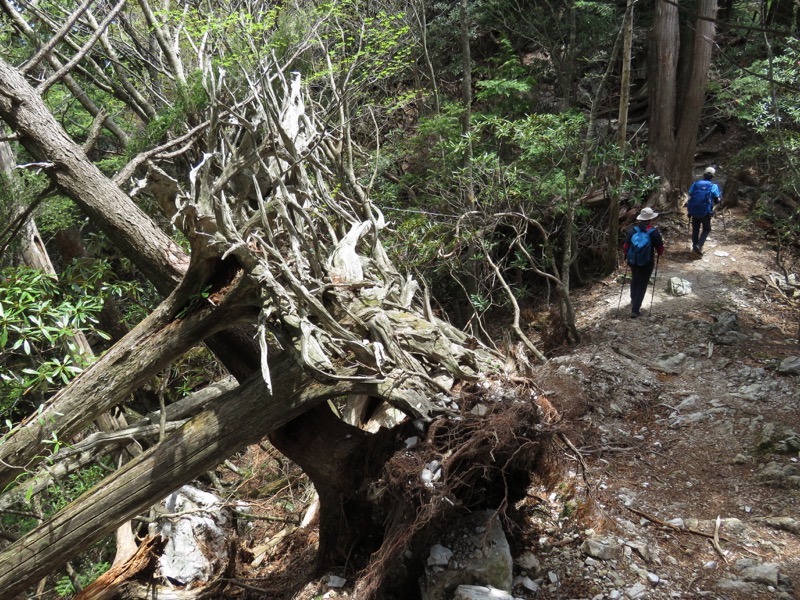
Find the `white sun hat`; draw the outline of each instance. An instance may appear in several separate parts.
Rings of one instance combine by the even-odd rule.
[[[640,213],[637,217],[637,221],[648,221],[654,219],[660,215],[651,208],[646,206]]]
[[[715,172],[715,168],[711,166],[709,166],[705,169],[704,174],[714,176],[716,171]]]

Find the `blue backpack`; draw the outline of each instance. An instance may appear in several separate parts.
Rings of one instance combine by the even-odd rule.
[[[689,215],[693,217],[704,217],[713,212],[713,202],[712,189],[714,184],[708,180],[698,180],[690,187],[690,194],[687,205]]]
[[[653,248],[651,240],[650,232],[655,231],[655,228],[648,231],[643,229],[638,226],[634,226],[630,244],[627,253],[627,261],[630,266],[645,266],[651,263],[653,258]]]

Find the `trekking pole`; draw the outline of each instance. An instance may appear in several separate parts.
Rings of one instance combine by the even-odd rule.
[[[625,271],[623,275],[622,282],[619,299],[618,302],[618,316],[620,310],[621,300],[624,288],[624,284],[627,276],[628,266],[628,264],[626,260],[625,263]]]
[[[651,303],[648,316],[652,316],[652,308],[654,299],[657,277],[658,271],[658,267],[660,255],[656,254],[656,263],[654,276],[652,296],[651,297]]]

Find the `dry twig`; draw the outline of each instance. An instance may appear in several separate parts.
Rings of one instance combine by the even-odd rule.
[[[703,537],[710,538],[714,538],[714,534],[710,534],[691,528],[683,528],[664,521],[654,516],[634,508],[625,506],[628,510],[652,522],[675,531],[689,533]],[[721,539],[728,541],[723,536]]]

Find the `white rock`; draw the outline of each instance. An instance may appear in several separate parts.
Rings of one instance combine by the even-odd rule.
[[[214,495],[187,485],[168,496],[164,502],[167,513],[182,515],[177,518],[164,520],[158,524],[156,531],[167,541],[158,562],[162,575],[182,584],[187,584],[199,581],[208,581],[229,551],[228,544],[231,522],[230,512],[223,508],[225,502]]]
[[[512,595],[502,590],[488,586],[463,585],[459,585],[456,589],[452,600],[514,600]]]
[[[645,598],[647,594],[648,588],[644,584],[640,583],[636,583],[625,591],[626,596],[631,599]]]
[[[532,592],[537,592],[539,589],[539,585],[533,580],[529,577],[525,576],[515,577],[513,584],[515,586],[520,586]]]
[[[678,528],[683,529],[684,527],[684,522],[682,518],[678,517],[679,518],[674,518],[667,521],[666,521],[668,524]]]
[[[526,552],[518,557],[516,563],[524,570],[533,572],[535,574],[539,570],[540,566],[540,562],[538,558],[531,552]]]
[[[342,588],[346,583],[346,579],[335,575],[329,575],[327,583],[328,587],[333,588]]]
[[[605,538],[589,538],[581,546],[582,551],[590,556],[603,560],[609,560],[618,557],[620,553],[620,544],[612,540]]]
[[[684,296],[692,293],[692,288],[690,282],[679,277],[671,277],[667,282],[666,290],[668,294],[675,296]]]
[[[453,555],[453,552],[449,549],[436,543],[435,545],[431,547],[430,554],[427,561],[427,565],[446,566],[449,562]]]

